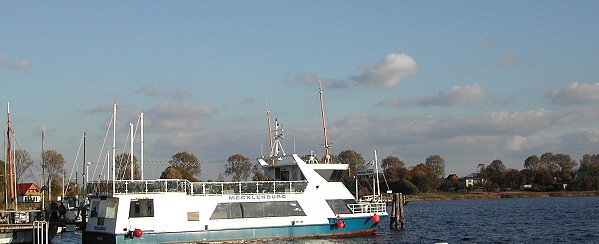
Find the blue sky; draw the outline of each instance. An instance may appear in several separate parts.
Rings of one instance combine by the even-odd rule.
[[[8,1],[0,9],[0,79],[2,100],[11,103],[11,117],[19,148],[28,150],[38,164],[41,147],[41,127],[46,126],[46,149],[58,150],[65,158],[67,172],[83,162],[81,155],[76,159],[83,132],[87,132],[87,160],[101,164],[110,145],[101,150],[113,103],[119,103],[117,153],[129,150],[126,143],[128,122],[136,123],[139,111],[143,109],[145,117],[145,161],[165,162],[178,151],[189,151],[205,162],[225,162],[229,155],[240,153],[253,159],[261,155],[261,145],[267,146],[266,105],[284,126],[286,152],[304,155],[313,150],[322,156],[322,133],[318,95],[319,79],[323,85],[329,137],[334,155],[351,148],[369,159],[376,148],[381,159],[390,155],[399,156],[409,167],[423,162],[427,156],[438,154],[446,160],[446,172],[463,176],[475,170],[477,165],[499,159],[509,168],[522,169],[525,157],[546,152],[568,153],[577,161],[585,154],[599,152],[599,3],[595,1],[171,1],[112,1],[90,2],[68,1]],[[205,163],[201,179],[214,179],[225,164]],[[146,175],[155,176],[165,167],[148,165]]]

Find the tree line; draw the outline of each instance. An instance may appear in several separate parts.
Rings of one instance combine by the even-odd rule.
[[[565,185],[567,190],[599,190],[599,154],[585,154],[578,163],[567,154],[547,152],[539,156],[535,155],[527,157],[524,161],[522,170],[506,168],[502,161],[498,159],[492,161],[489,165],[478,164],[474,176],[481,180],[469,187],[459,184],[459,178],[454,175],[445,178],[445,161],[440,155],[432,155],[426,158],[424,162],[408,168],[399,157],[391,155],[381,160],[381,168],[387,183],[381,182],[380,189],[409,194],[414,194],[423,192],[485,190],[491,191],[517,189],[524,185],[529,185],[531,190],[548,191],[561,190]],[[372,194],[372,184],[367,177],[360,177],[357,173],[369,166],[361,154],[353,150],[346,150],[336,155],[331,155],[331,162],[336,163],[349,164],[349,170],[339,179],[352,191],[358,190],[360,195]],[[48,180],[43,184],[49,184],[53,193],[60,193],[66,188],[66,195],[75,195],[81,190],[74,182],[67,180],[66,186],[62,185],[64,174],[64,157],[59,153],[53,150],[47,150],[42,153],[44,179]],[[174,154],[168,162],[168,166],[161,172],[160,179],[185,179],[191,181],[198,181],[202,170],[200,161],[194,154],[183,151]],[[233,181],[260,180],[266,180],[266,176],[260,165],[249,158],[240,154],[234,154],[227,158],[227,165],[224,172],[220,172],[216,180],[225,182],[225,175]],[[122,153],[115,158],[116,176],[118,180],[130,179],[131,172],[131,157],[133,160],[133,179],[139,179],[140,171],[137,158],[127,153]],[[15,162],[16,166],[15,177],[19,183],[23,177],[30,175],[36,167],[28,152],[24,150],[15,150]],[[5,187],[5,167],[0,167],[0,186]],[[312,155],[303,155],[302,159],[307,160]],[[355,185],[356,179],[359,184],[357,190]],[[97,180],[88,175],[90,181]]]

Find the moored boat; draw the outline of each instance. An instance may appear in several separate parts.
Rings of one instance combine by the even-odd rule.
[[[87,187],[90,205],[90,214],[86,228],[83,232],[83,243],[190,243],[224,241],[237,241],[271,239],[289,239],[311,237],[360,235],[373,233],[377,225],[388,217],[385,202],[357,202],[349,190],[339,181],[349,166],[344,164],[319,163],[314,158],[309,164],[296,154],[289,155],[278,154],[279,150],[272,150],[270,157],[258,159],[269,180],[265,181],[223,182],[191,182],[187,180],[171,179],[143,180],[114,180],[88,183]],[[282,135],[276,134],[274,148],[281,144],[276,140],[282,139]]]
[[[276,174],[288,172],[290,180],[237,182],[191,182],[184,180],[125,180],[96,184],[90,183],[96,191],[95,196],[90,197],[90,218],[83,236],[83,243],[113,243],[230,241],[264,239],[278,239],[342,235],[372,234],[378,223],[388,216],[385,203],[357,203],[352,195],[342,183],[329,181],[348,167],[345,164],[307,164],[295,154],[290,157],[295,164],[280,164],[270,165],[264,168]],[[110,188],[113,183],[116,191],[101,192]]]

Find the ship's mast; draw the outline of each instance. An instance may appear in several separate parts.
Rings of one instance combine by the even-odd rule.
[[[11,146],[11,133],[10,112],[10,105],[11,104],[7,103],[7,155],[8,173],[7,171],[8,177],[9,185],[9,190],[10,208],[14,207],[15,201],[15,192],[14,187],[15,189],[14,181],[13,158]]]
[[[112,152],[112,173],[111,171],[112,176],[112,180],[114,181],[116,180],[115,175],[116,177],[115,173],[116,169],[115,168],[116,164],[115,160],[116,144],[116,119],[117,103],[114,103],[113,106],[113,133]],[[115,184],[111,184],[112,186],[112,191],[114,194],[115,190]]]
[[[323,91],[321,86],[319,89],[319,93],[321,109],[322,122],[323,126],[324,146],[325,150],[324,163],[328,164],[330,161],[331,157],[329,153],[330,146],[328,142],[327,133],[324,105],[323,100]]]
[[[130,135],[130,173],[130,180],[134,180],[134,173],[133,168],[134,170],[133,159],[134,142],[133,135],[133,123],[129,123]]]
[[[141,110],[140,115],[140,159],[140,179],[143,180],[144,178],[144,134],[144,115],[143,110]]]
[[[269,148],[272,150],[273,146],[273,139],[271,127],[270,111],[268,107],[268,103],[266,104],[267,110],[267,122],[269,141]],[[269,157],[273,157],[272,152],[271,153],[269,156]],[[274,163],[274,159],[270,161],[272,162],[270,163]]]
[[[88,177],[87,172],[86,150],[86,133],[84,130],[83,139],[83,159],[82,176],[83,195],[84,199],[86,195],[86,190]]]

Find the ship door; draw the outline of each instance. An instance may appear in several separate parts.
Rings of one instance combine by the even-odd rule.
[[[281,171],[281,181],[289,181],[289,171]]]

